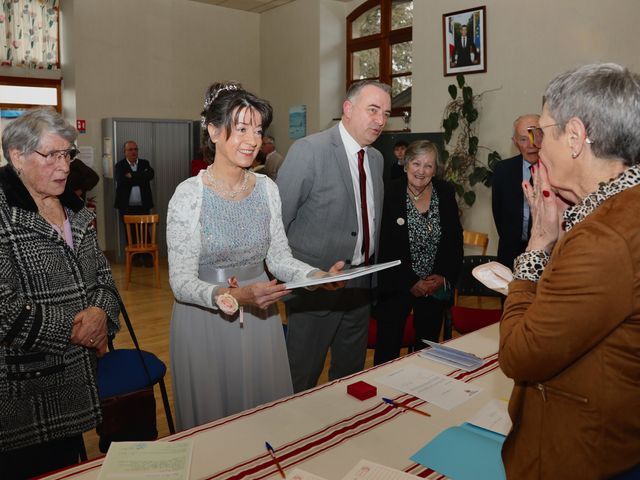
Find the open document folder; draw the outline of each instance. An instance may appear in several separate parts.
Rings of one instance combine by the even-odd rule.
[[[459,426],[449,428],[440,433],[424,447],[410,458],[414,461],[456,480],[498,480],[506,478],[501,457],[502,445],[512,426],[507,410],[507,401],[492,399],[467,422]]]
[[[468,423],[463,423],[462,425],[449,428],[443,431],[419,451],[410,458],[415,462],[432,469],[441,474],[456,480],[502,480],[506,478],[501,456],[502,445],[506,437],[498,433],[484,429]]]
[[[305,280],[290,282],[286,284],[286,289],[293,289],[303,287],[313,286],[328,283],[350,280],[356,278],[399,265],[402,261],[396,260],[388,262],[369,266],[356,267],[322,277],[305,279]]]

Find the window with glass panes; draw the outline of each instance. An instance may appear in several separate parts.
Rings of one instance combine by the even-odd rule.
[[[364,79],[375,79],[390,84],[392,88],[392,115],[399,115],[411,109],[412,65],[412,40],[413,0],[367,0],[347,16],[347,89],[353,82]]]

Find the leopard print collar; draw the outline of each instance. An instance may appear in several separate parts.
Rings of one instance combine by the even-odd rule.
[[[634,165],[624,171],[617,177],[606,183],[601,183],[598,189],[587,196],[579,203],[566,209],[564,213],[565,231],[570,231],[574,226],[582,221],[606,200],[627,189],[636,186],[640,184],[640,165]]]

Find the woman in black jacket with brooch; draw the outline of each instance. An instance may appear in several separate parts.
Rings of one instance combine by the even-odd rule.
[[[377,327],[377,342],[374,360],[376,365],[398,357],[407,316],[413,309],[417,348],[423,347],[421,339],[438,341],[445,307],[462,265],[463,249],[462,231],[453,186],[435,177],[438,158],[438,147],[431,142],[422,140],[410,143],[405,155],[405,170],[407,175],[389,184],[385,192],[378,263],[399,259],[403,262],[400,266],[379,272],[379,296],[376,311]]]

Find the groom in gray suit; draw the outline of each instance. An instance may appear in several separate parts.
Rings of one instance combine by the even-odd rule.
[[[332,128],[296,141],[289,150],[277,177],[282,203],[282,217],[294,257],[327,271],[338,260],[344,260],[347,265],[356,266],[372,263],[378,241],[383,201],[383,158],[380,152],[369,146],[379,137],[391,112],[390,86],[376,81],[360,81],[350,87],[344,102],[341,122]],[[310,292],[300,289],[295,291],[292,299],[287,303],[288,325],[287,346],[294,390],[298,392],[315,386],[323,368],[327,352],[331,348],[330,381],[362,370],[365,361],[371,296],[371,275],[349,281],[345,289],[334,291],[321,290]]]

